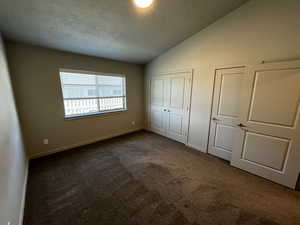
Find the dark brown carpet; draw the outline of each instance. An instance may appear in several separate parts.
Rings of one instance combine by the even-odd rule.
[[[211,156],[193,151],[183,145],[154,134],[146,132],[140,132],[132,134],[65,152],[31,161],[24,220],[24,225],[220,225],[300,225],[300,193],[293,191],[229,166],[227,163]]]

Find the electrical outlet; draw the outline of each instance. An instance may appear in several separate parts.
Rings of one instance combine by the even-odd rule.
[[[134,127],[136,123],[135,122],[135,121],[132,121],[131,123]]]
[[[48,145],[49,144],[49,140],[47,139],[43,139],[43,143],[44,145]]]

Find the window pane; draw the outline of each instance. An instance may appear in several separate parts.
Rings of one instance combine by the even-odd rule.
[[[124,98],[122,97],[118,97],[116,98],[105,98],[99,99],[99,106],[101,111],[114,110],[118,109],[122,109],[124,106]]]
[[[95,113],[99,112],[98,103],[98,99],[80,99],[78,100],[64,100],[65,110],[65,115],[69,116],[72,115],[88,114]]]
[[[99,95],[99,97],[120,96],[124,96],[124,78],[122,77],[103,76],[97,76],[97,80]]]
[[[77,73],[70,73],[62,72],[61,74],[61,78],[63,86],[63,94],[64,98],[84,98],[97,97],[96,84],[96,79],[95,75],[79,74],[81,73],[75,74]]]
[[[96,85],[96,81],[95,77],[96,77],[95,75],[91,75],[85,74],[77,73],[61,72],[60,75],[61,75],[61,79],[63,84],[67,84],[72,85],[72,84],[87,85]]]
[[[82,85],[84,86],[78,85],[70,85],[64,84],[63,90],[63,94],[64,98],[86,98],[97,97],[97,95],[96,86],[88,86]]]

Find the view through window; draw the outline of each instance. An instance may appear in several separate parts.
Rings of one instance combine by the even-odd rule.
[[[126,110],[126,79],[124,75],[115,75],[101,74],[101,75],[90,73],[81,72],[65,71],[60,71],[60,76],[64,102],[65,113],[65,117],[71,117],[89,115],[108,112]]]

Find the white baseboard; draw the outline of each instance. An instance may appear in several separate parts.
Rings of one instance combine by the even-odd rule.
[[[151,132],[162,136],[167,138],[165,134],[154,129],[148,128],[147,128],[144,130]]]
[[[56,148],[52,150],[46,152],[36,153],[38,154],[33,154],[29,156],[30,159],[34,159],[49,155],[64,151],[71,150],[71,149],[86,145],[95,143],[101,141],[116,137],[131,133],[145,129],[143,128],[133,128],[135,129],[130,129],[116,133],[112,135],[109,135],[97,138],[92,140],[81,142],[67,146]]]
[[[23,225],[24,213],[25,208],[26,194],[28,180],[29,168],[29,160],[27,160],[25,170],[25,174],[23,186],[22,192],[22,196],[20,212],[19,219],[19,225]]]
[[[207,151],[200,148],[189,143],[185,144],[187,143],[183,143],[186,146],[197,151],[204,152],[202,153],[207,153]],[[149,128],[145,128],[145,130],[151,132],[162,136],[167,138],[169,137],[164,136],[166,135],[156,130]],[[174,140],[173,138],[172,140]],[[179,142],[181,143],[183,142]]]
[[[203,153],[207,153],[207,151],[202,149],[198,147],[188,143],[186,146],[195,150],[199,151]]]

